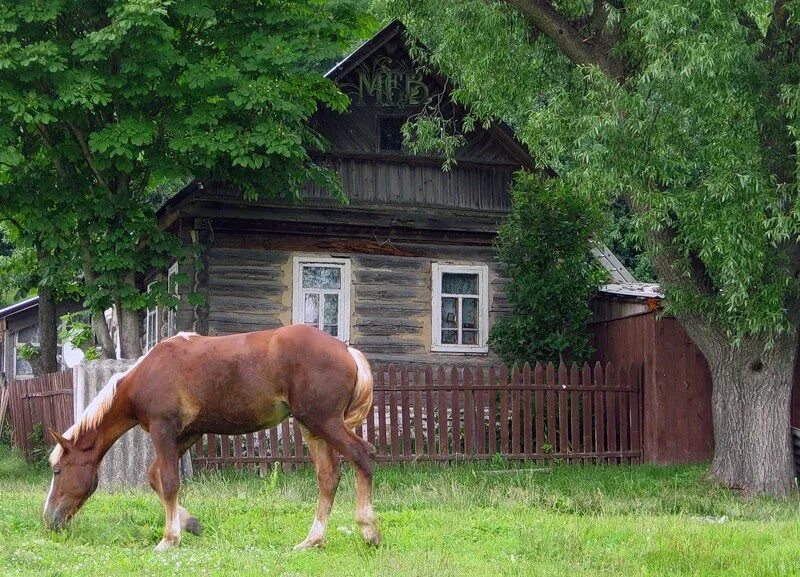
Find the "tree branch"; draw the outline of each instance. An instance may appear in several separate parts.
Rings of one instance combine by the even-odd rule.
[[[619,62],[611,58],[607,52],[587,41],[575,27],[546,0],[503,0],[508,4],[520,11],[534,26],[551,39],[572,62],[579,65],[594,65],[610,78],[621,81],[624,77],[624,66]]]
[[[62,162],[56,151],[45,125],[37,122],[36,128],[45,146],[50,152],[54,167],[58,175],[66,185],[68,181],[66,171]]]
[[[72,122],[66,122],[79,145],[85,159],[96,178],[99,184],[108,190],[113,192],[108,183],[102,175],[96,164],[90,151],[85,137],[80,130]]]

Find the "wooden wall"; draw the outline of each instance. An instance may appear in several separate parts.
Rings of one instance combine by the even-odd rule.
[[[643,413],[643,457],[645,462],[660,463],[686,463],[706,461],[713,455],[713,429],[711,415],[711,380],[707,362],[675,318],[657,318],[655,312],[609,321],[595,322],[591,324],[596,352],[593,360],[640,364],[644,372]]]
[[[213,244],[207,251],[208,333],[213,335],[276,328],[291,323],[293,256],[344,257],[351,260],[351,343],[367,354],[372,362],[445,363],[474,361],[496,362],[496,357],[487,354],[431,353],[431,262],[489,265],[489,309],[490,323],[508,309],[504,288],[507,281],[491,247],[465,247],[442,244],[393,243],[390,247],[366,244],[358,239],[336,239],[334,251],[319,239],[303,237],[288,238],[265,234],[240,234],[216,231]]]

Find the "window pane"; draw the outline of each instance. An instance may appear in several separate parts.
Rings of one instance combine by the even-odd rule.
[[[478,344],[477,336],[479,331],[475,330],[466,330],[466,329],[462,331],[462,344],[469,345],[474,345]]]
[[[442,273],[442,294],[461,294],[478,295],[478,274],[447,273]]]
[[[324,325],[324,331],[334,336],[338,336],[338,324],[339,302],[339,298],[337,294],[324,294],[324,311],[323,315]]]
[[[474,298],[462,298],[462,328],[467,329],[478,329],[478,299]]]
[[[337,267],[313,266],[303,266],[303,288],[337,289],[341,289],[341,270]]]
[[[441,340],[442,344],[458,344],[458,332],[455,330],[442,330],[442,338]]]
[[[319,322],[319,295],[315,293],[305,295],[305,301],[303,323],[318,326]]]
[[[442,300],[441,314],[442,324],[442,328],[456,328],[458,325],[458,299],[451,297],[444,297]]]

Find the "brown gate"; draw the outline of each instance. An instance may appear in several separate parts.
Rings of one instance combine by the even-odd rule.
[[[37,444],[34,434],[38,425],[45,431],[49,427],[62,433],[74,423],[73,406],[73,391],[72,370],[62,372],[49,374],[30,379],[12,381],[9,387],[9,403],[11,412],[12,438],[14,445],[21,450],[26,458],[32,458]],[[50,435],[44,434],[44,443],[49,447],[55,443]]]
[[[391,365],[375,367],[374,408],[358,432],[376,447],[378,460],[386,462],[419,461],[489,460],[496,455],[513,460],[561,460],[572,463],[641,463],[641,369],[636,365],[619,369],[611,365],[537,365],[510,370],[506,367],[411,367]],[[228,466],[265,470],[274,462],[289,465],[308,462],[298,426],[291,418],[272,429],[246,435],[206,435],[192,449],[194,465],[202,470]]]

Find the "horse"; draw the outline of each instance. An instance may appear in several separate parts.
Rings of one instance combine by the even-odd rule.
[[[203,525],[178,503],[180,457],[205,433],[238,435],[274,427],[291,414],[299,424],[316,470],[319,498],[315,517],[307,537],[294,548],[300,550],[323,544],[327,523],[341,475],[339,453],[353,466],[356,476],[356,521],[362,535],[368,544],[378,545],[381,539],[372,505],[372,485],[375,448],[353,432],[372,409],[372,372],[364,354],[318,329],[304,325],[290,325],[279,329],[224,336],[203,336],[193,333],[180,333],[157,344],[125,372],[115,374],[92,401],[74,425],[62,434],[49,430],[57,443],[50,456],[52,479],[43,514],[46,526],[54,531],[64,527],[96,489],[98,464],[116,440],[137,424],[150,433],[156,455],[147,472],[149,483],[164,507],[165,519],[163,538],[155,549],[162,552],[180,543],[182,529],[199,536]]]

